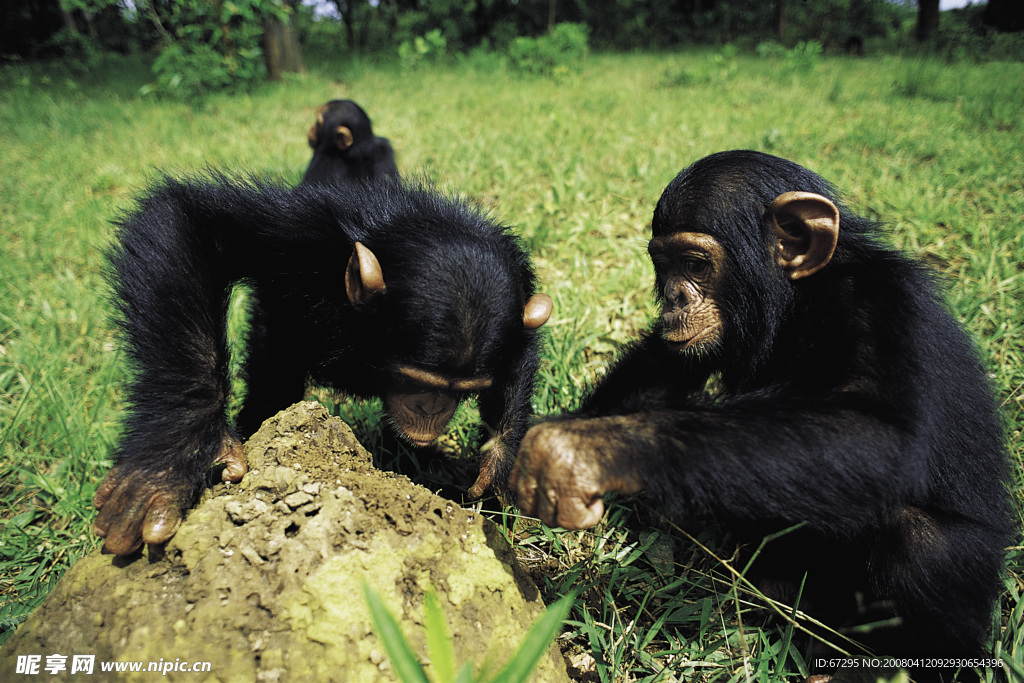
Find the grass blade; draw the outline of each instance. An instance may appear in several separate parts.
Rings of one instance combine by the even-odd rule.
[[[492,679],[490,683],[518,683],[527,681],[530,674],[560,629],[576,596],[569,594],[548,607],[544,613],[531,627],[520,646],[503,669]]]
[[[437,594],[434,590],[430,590],[425,594],[424,615],[424,623],[426,634],[427,650],[430,661],[437,679],[443,682],[455,680],[456,668],[453,644],[449,631],[446,617],[441,607]]]
[[[381,641],[395,670],[396,676],[404,683],[429,683],[422,666],[417,659],[396,620],[377,593],[369,585],[364,582],[363,587],[364,596],[377,634]]]

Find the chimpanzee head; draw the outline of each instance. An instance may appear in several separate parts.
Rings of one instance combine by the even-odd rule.
[[[517,245],[509,239],[496,240],[483,229],[481,240],[464,233],[451,240],[440,227],[431,240],[388,260],[397,273],[390,286],[378,258],[364,244],[356,243],[345,274],[346,295],[354,308],[389,325],[387,345],[378,349],[390,379],[384,397],[385,410],[397,430],[416,445],[426,445],[443,433],[462,398],[506,385],[510,379],[506,373],[519,369],[510,361],[523,355],[527,336],[546,322],[552,311],[552,301],[546,294],[532,293],[532,271]]]
[[[724,356],[742,355],[753,369],[769,354],[777,329],[793,302],[795,283],[820,271],[828,264],[837,246],[840,212],[832,198],[833,190],[820,177],[787,160],[752,151],[733,151],[707,156],[682,171],[667,187],[655,208],[649,252],[656,270],[657,293],[662,304],[662,336],[666,344],[685,353]]]
[[[316,151],[342,153],[358,142],[372,139],[374,135],[369,117],[359,105],[350,100],[331,100],[317,109],[316,120],[307,133],[310,147]]]

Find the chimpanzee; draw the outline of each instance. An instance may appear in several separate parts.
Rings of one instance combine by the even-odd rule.
[[[537,331],[551,313],[551,299],[534,291],[535,278],[527,256],[511,232],[476,209],[429,189],[387,179],[335,185],[305,184],[289,189],[258,181],[216,177],[185,182],[168,178],[148,192],[135,211],[122,218],[109,260],[119,320],[136,374],[127,395],[130,408],[114,466],[99,487],[93,502],[100,511],[93,528],[113,554],[129,554],[145,542],[158,544],[173,536],[185,510],[222,462],[221,478],[237,482],[248,468],[239,442],[276,411],[302,398],[306,379],[359,396],[381,396],[391,424],[412,443],[425,446],[441,434],[463,397],[478,393],[481,418],[494,432],[493,446],[485,452],[471,495],[505,485],[512,458],[525,431],[537,360]],[[247,393],[236,431],[227,422],[226,298],[234,282],[253,282],[262,313],[259,328],[251,331]]]
[[[934,277],[921,264],[882,244],[880,226],[845,209],[832,185],[793,162],[753,151],[731,151],[708,156],[685,169],[667,186],[654,211],[650,249],[662,314],[649,331],[628,348],[576,414],[541,423],[527,431],[509,480],[523,512],[569,529],[591,527],[602,518],[604,492],[646,493],[672,514],[708,513],[748,541],[802,523],[801,527],[767,546],[757,571],[766,584],[798,586],[808,571],[801,608],[856,623],[855,596],[882,610],[898,627],[872,631],[874,651],[897,655],[977,655],[991,625],[1005,548],[1011,536],[1006,483],[1008,468],[1000,422],[984,368],[966,334],[944,307]]]
[[[398,172],[391,143],[386,138],[374,136],[369,117],[358,104],[350,100],[331,100],[317,109],[316,120],[307,133],[313,155],[303,178],[303,183],[335,182],[341,180],[361,180],[382,177],[398,178]]]

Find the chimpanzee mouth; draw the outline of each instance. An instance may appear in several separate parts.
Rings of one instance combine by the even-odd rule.
[[[662,335],[662,340],[670,350],[677,351],[685,351],[699,345],[708,336],[711,331],[709,328],[705,328],[688,337],[684,337],[683,334],[675,330],[665,331]]]

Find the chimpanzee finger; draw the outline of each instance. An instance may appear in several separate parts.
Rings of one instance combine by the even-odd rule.
[[[553,487],[543,486],[537,486],[534,499],[536,516],[548,526],[558,526],[557,516],[559,501],[559,497],[557,489]]]
[[[537,480],[527,469],[525,458],[519,457],[514,464],[508,480],[509,489],[516,495],[516,504],[523,515],[531,515],[535,514],[537,490]]]
[[[241,443],[233,436],[225,435],[216,461],[225,464],[221,477],[224,482],[239,482],[248,470],[248,463]]]
[[[167,493],[156,493],[150,499],[149,506],[142,529],[142,537],[145,542],[151,544],[163,543],[170,539],[176,532],[182,521],[182,514],[180,506],[175,503],[173,496]]]
[[[558,525],[568,530],[585,529],[597,525],[602,519],[604,512],[603,499],[599,496],[588,501],[576,496],[571,496],[562,500],[558,506],[556,520]]]
[[[134,496],[135,490],[122,481],[100,510],[93,524],[94,531],[98,536],[105,537],[104,549],[114,554],[123,555],[132,553],[142,545],[142,527],[149,500],[149,496]]]

